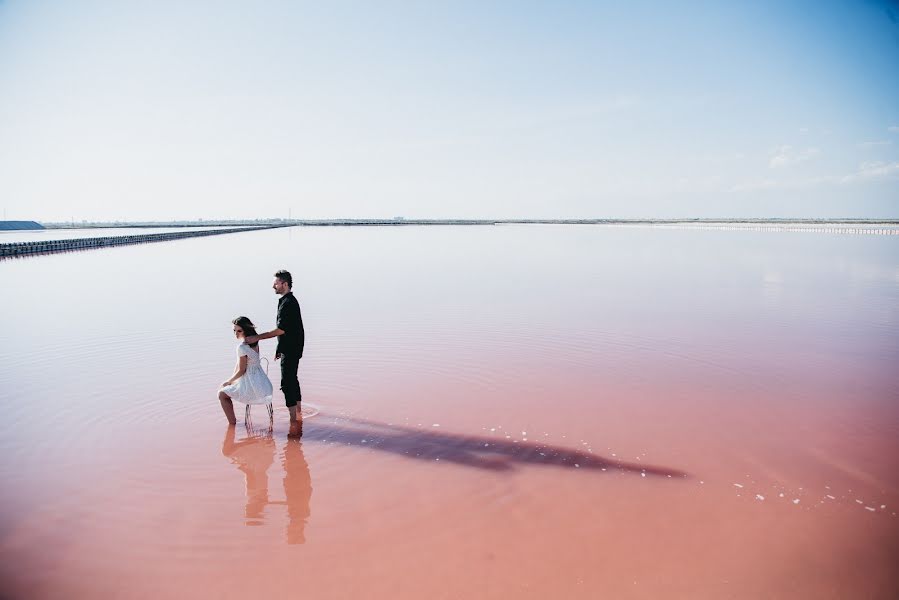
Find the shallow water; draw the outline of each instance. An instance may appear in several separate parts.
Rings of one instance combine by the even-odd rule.
[[[292,228],[0,261],[0,307],[5,315],[0,396],[5,417],[0,424],[0,573],[5,597],[155,598],[276,596],[395,598],[625,598],[894,597],[897,593],[899,397],[899,237],[882,235],[586,226],[476,226],[472,227]],[[287,439],[287,412],[280,407],[270,433],[264,409],[256,408],[253,425],[228,428],[215,397],[216,386],[232,372],[234,353],[230,319],[244,313],[262,328],[272,328],[276,302],[270,276],[278,267],[292,270],[307,329],[307,347],[299,372],[305,401],[321,411],[305,421],[302,440]],[[261,345],[271,358],[273,341]]]
[[[173,227],[165,228],[124,227],[120,228],[98,228],[64,229],[20,230],[0,230],[0,243],[29,242],[50,241],[102,237],[114,237],[192,231],[202,231],[217,228],[207,227]]]

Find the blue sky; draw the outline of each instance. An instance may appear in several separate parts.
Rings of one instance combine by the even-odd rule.
[[[899,217],[899,6],[891,2],[377,2],[32,2],[0,0],[0,203],[9,219],[68,220],[294,217]]]

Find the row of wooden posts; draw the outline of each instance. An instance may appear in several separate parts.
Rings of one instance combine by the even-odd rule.
[[[174,240],[188,238],[260,230],[281,227],[281,225],[260,226],[231,228],[223,228],[198,231],[184,231],[123,236],[113,236],[65,239],[48,241],[35,241],[0,244],[0,258],[38,254],[43,254],[76,250]]]
[[[688,229],[711,230],[782,232],[802,232],[868,235],[899,235],[899,228],[856,227],[836,226],[803,226],[763,225],[699,224],[655,224],[651,227],[666,229]],[[626,224],[617,224],[613,226],[634,227],[634,225]]]
[[[124,236],[114,236],[11,243],[0,243],[0,258],[59,252],[124,245],[173,240],[188,238],[276,228],[286,225],[270,225],[214,229],[197,231],[185,231]],[[814,226],[809,227],[797,226],[790,227],[780,226],[748,225],[690,224],[686,225],[674,224],[655,225],[662,228],[719,229],[766,231],[793,231],[881,235],[899,235],[899,229],[894,228]]]

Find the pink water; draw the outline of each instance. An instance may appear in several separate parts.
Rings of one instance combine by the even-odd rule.
[[[424,598],[891,598],[897,595],[899,463],[899,236],[568,226],[301,228],[255,232],[0,262],[4,342],[0,347],[0,475],[0,585],[9,598]],[[227,427],[214,391],[234,366],[230,319],[244,313],[264,329],[273,326],[276,298],[270,289],[271,273],[290,268],[304,313],[308,346],[299,372],[305,401],[321,412],[305,421],[301,440],[288,440],[286,410],[276,410],[272,432],[260,407],[251,426]]]

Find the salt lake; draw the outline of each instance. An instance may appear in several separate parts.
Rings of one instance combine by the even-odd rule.
[[[898,588],[899,498],[899,236],[868,233],[569,225],[296,227],[0,261],[0,306],[3,316],[0,382],[0,580],[5,598],[225,598],[257,595],[326,598],[760,598],[891,598]],[[215,389],[233,370],[232,318],[246,314],[262,329],[274,328],[273,272],[291,270],[306,327],[306,350],[299,369],[305,404],[318,412],[305,420],[302,439],[287,439],[287,414],[276,388],[274,430],[260,407],[251,424],[228,428]],[[262,354],[272,360],[275,342],[263,341]],[[277,364],[268,369],[277,389]]]

